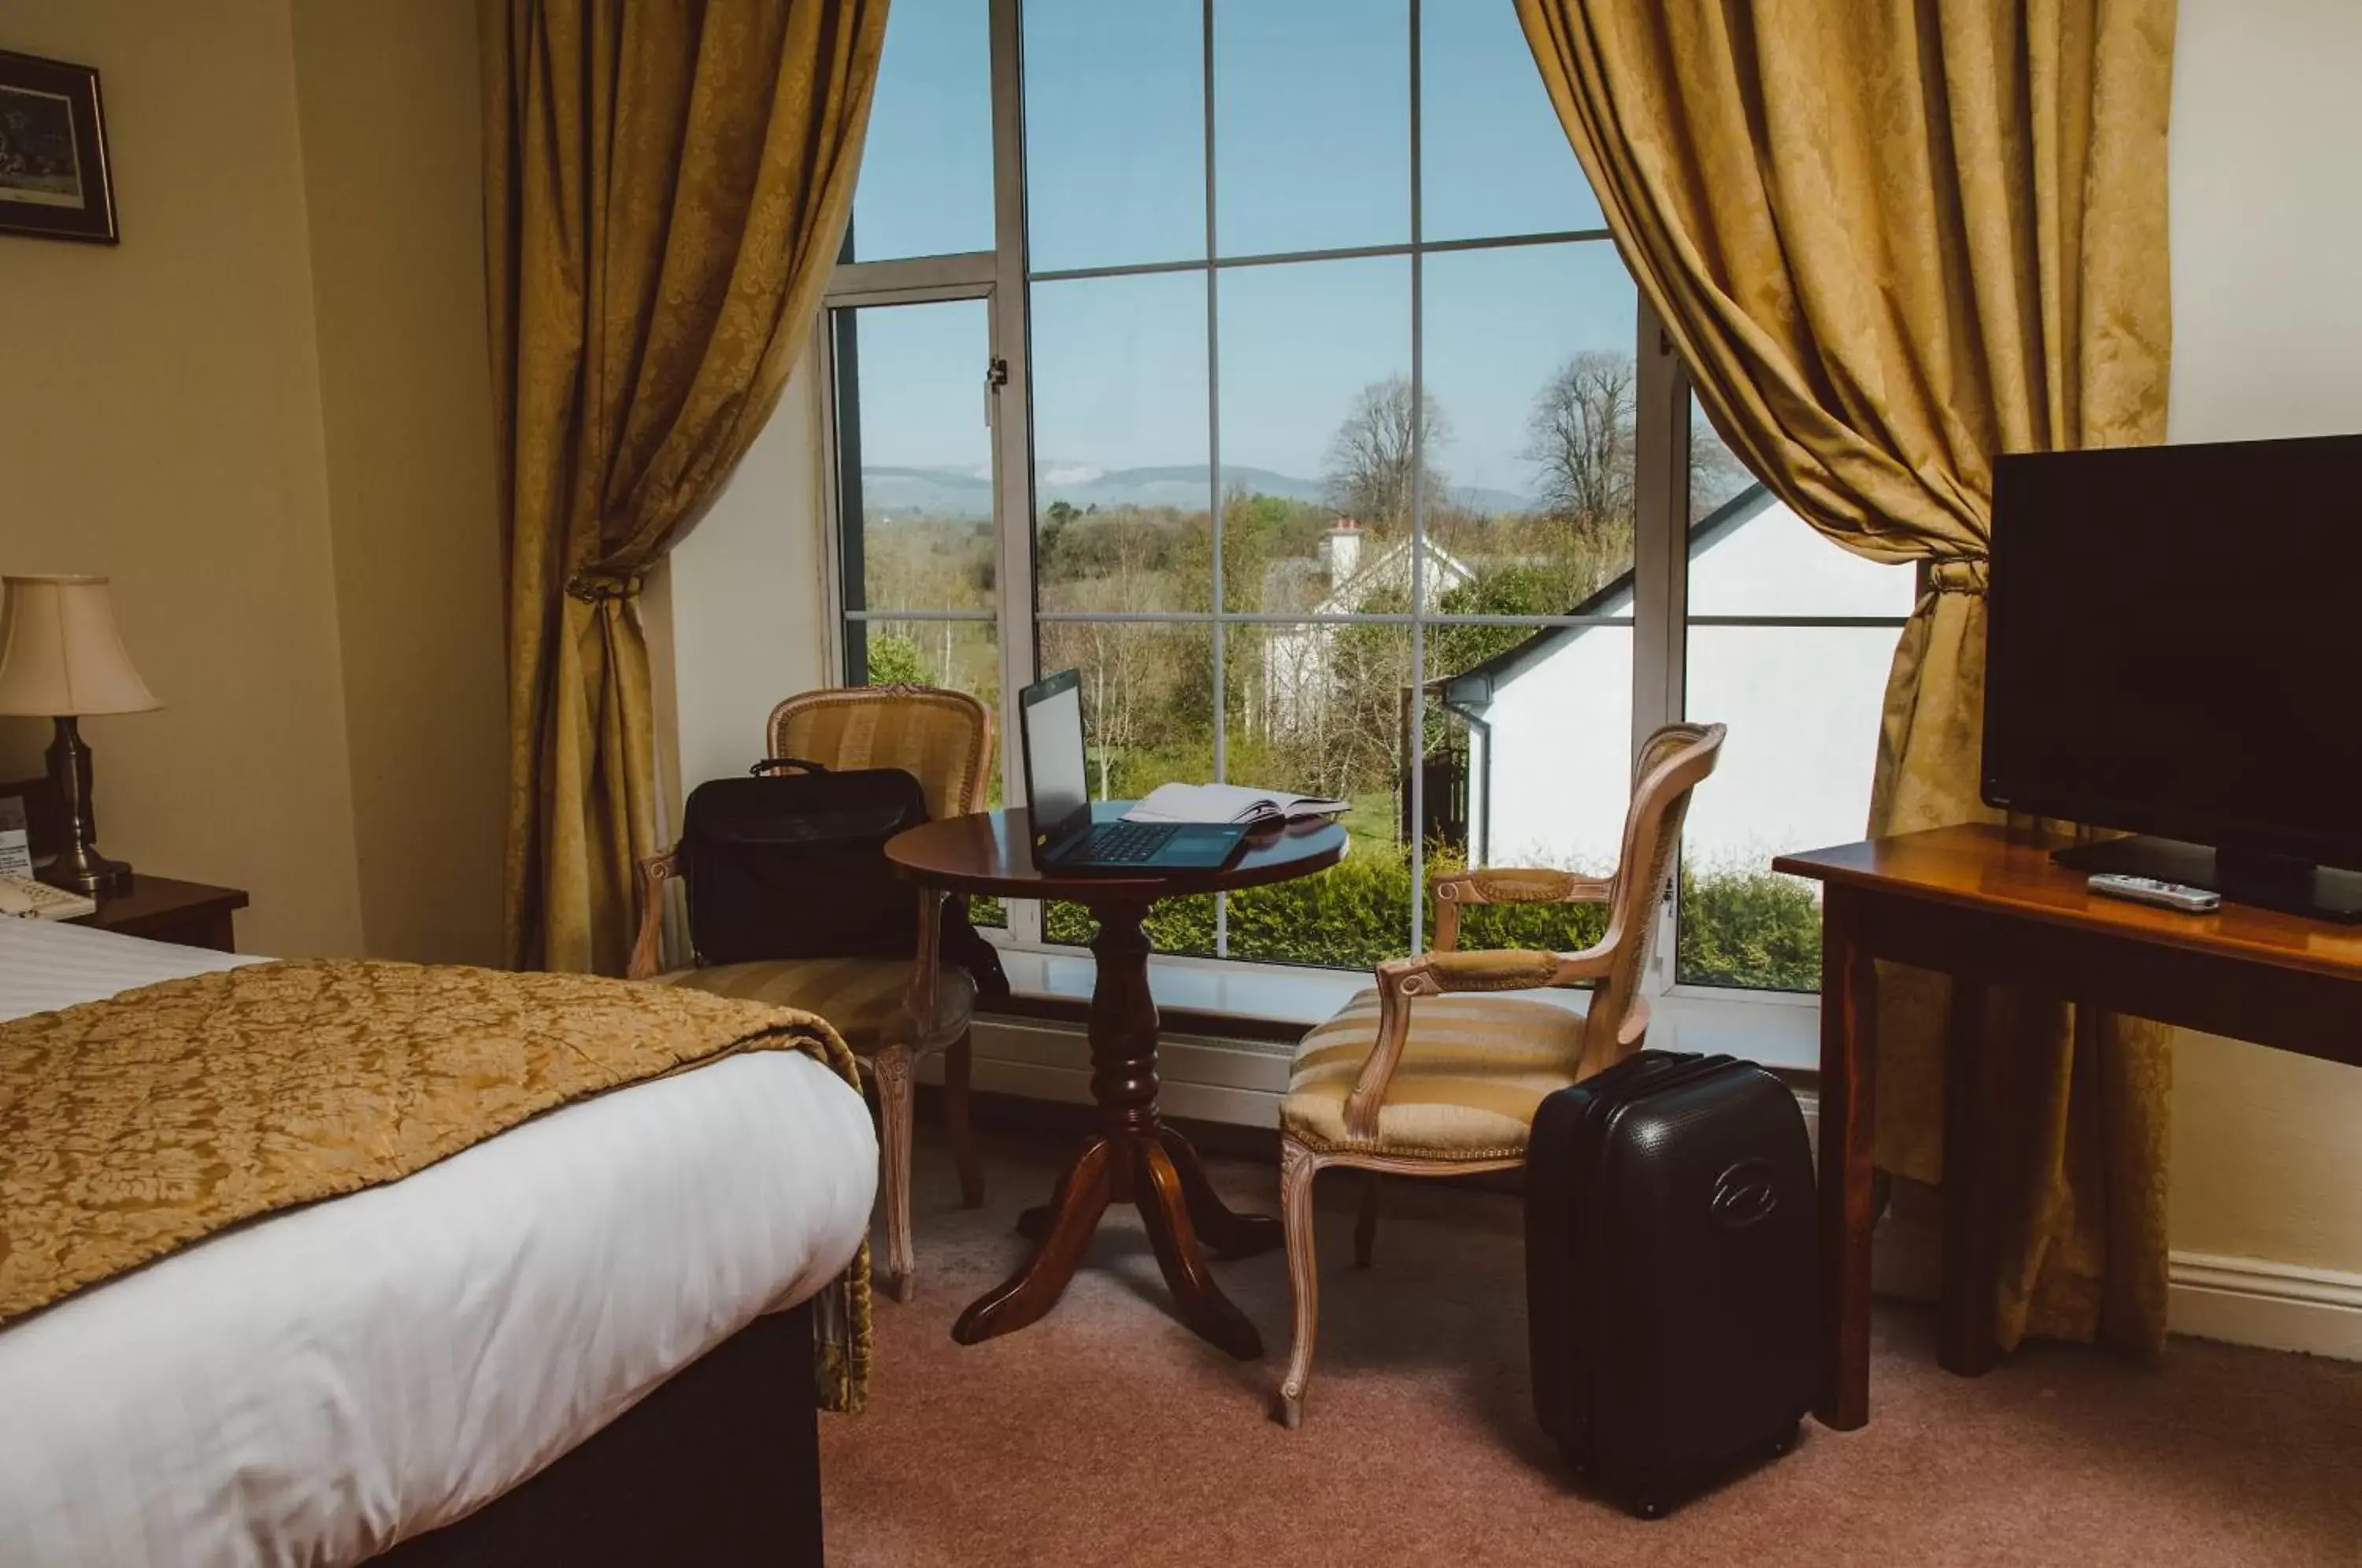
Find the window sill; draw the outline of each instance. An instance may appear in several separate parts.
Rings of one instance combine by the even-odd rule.
[[[1150,989],[1171,1033],[1251,1043],[1286,1055],[1304,1032],[1330,1017],[1374,981],[1366,971],[1351,971],[1154,955],[1149,960]],[[1756,1061],[1789,1076],[1812,1073],[1818,1067],[1818,997],[1808,994],[1681,986],[1651,998],[1650,1047],[1658,1049],[1727,1054]],[[1087,954],[1002,946],[999,951],[1020,1016],[1079,1021],[1085,1016],[1095,978],[1095,960]],[[1540,993],[1538,999],[1580,1012],[1588,1008],[1587,991]]]

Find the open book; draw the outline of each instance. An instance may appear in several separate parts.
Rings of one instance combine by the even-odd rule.
[[[1124,814],[1123,820],[1133,823],[1249,824],[1275,821],[1293,821],[1341,814],[1350,809],[1348,801],[1306,796],[1236,784],[1167,784],[1161,785]]]

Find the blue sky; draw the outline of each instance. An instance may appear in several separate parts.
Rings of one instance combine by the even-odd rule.
[[[1407,0],[1215,0],[1216,227],[1221,257],[1401,243],[1410,239],[1409,28]],[[1204,259],[1207,253],[1202,11],[1197,0],[1025,0],[1030,261],[1035,271]],[[1635,293],[1606,240],[1481,252],[1430,253],[1424,259],[1425,377],[1451,427],[1436,460],[1455,483],[1525,491],[1526,417],[1540,383],[1577,348],[1632,348]],[[1354,393],[1370,381],[1410,370],[1411,264],[1396,256],[1217,270],[1222,461],[1313,478]],[[1208,453],[1207,282],[1204,271],[1036,282],[1033,293],[1036,453],[1045,462],[1107,468],[1205,462]],[[1506,0],[1423,0],[1422,223],[1430,241],[1592,228],[1601,221]],[[986,0],[896,0],[856,202],[855,253],[866,259],[987,248],[993,242]],[[964,303],[866,311],[860,323],[866,462],[981,464],[988,454],[979,385],[987,333],[981,304]]]

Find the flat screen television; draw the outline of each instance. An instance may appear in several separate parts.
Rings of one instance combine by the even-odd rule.
[[[2080,846],[2058,858],[2081,869],[2122,871],[2211,888],[2229,900],[2349,920],[2362,919],[2362,436],[2005,456],[1995,464],[1981,790],[1991,805],[2142,834]]]

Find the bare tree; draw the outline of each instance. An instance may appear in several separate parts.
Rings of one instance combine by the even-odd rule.
[[[1694,524],[1723,505],[1755,482],[1751,473],[1701,414],[1692,419],[1689,447],[1688,475]]]
[[[1407,379],[1396,374],[1364,386],[1330,442],[1326,477],[1331,504],[1345,514],[1381,527],[1407,525],[1411,508],[1414,464],[1424,463],[1423,493],[1430,503],[1442,500],[1444,480],[1433,458],[1449,437],[1448,423],[1433,397],[1421,395],[1418,417],[1414,417],[1411,388]]]
[[[1634,491],[1635,369],[1630,356],[1587,348],[1571,357],[1538,394],[1529,423],[1531,443],[1525,456],[1540,468],[1540,498],[1543,510],[1589,533],[1632,515]]]

